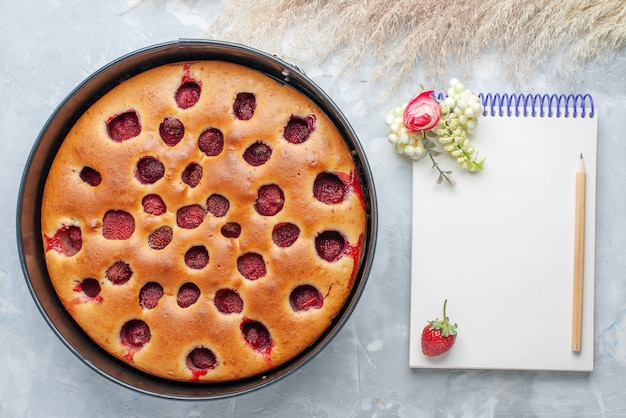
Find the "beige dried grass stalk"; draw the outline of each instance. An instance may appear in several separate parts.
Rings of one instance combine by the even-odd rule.
[[[442,84],[447,65],[454,63],[470,73],[472,65],[484,51],[498,50],[513,80],[526,74],[551,56],[561,54],[562,66],[569,66],[572,73],[590,60],[608,57],[626,46],[626,0],[528,0],[456,0],[436,1],[414,0],[233,0],[208,30],[207,36],[243,43],[284,56],[296,53],[306,54],[300,60],[310,59],[321,62],[340,50],[345,69],[356,68],[367,53],[377,60],[377,76],[392,74],[392,88],[417,67],[424,68],[428,82]],[[296,47],[280,44],[286,38],[294,40]]]

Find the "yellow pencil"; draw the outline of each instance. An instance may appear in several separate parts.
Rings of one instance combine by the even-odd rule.
[[[585,232],[585,205],[586,183],[586,176],[582,153],[581,152],[576,177],[575,216],[575,234],[574,257],[574,281],[573,304],[572,343],[572,350],[575,352],[581,352],[582,334],[583,285],[584,250]]]

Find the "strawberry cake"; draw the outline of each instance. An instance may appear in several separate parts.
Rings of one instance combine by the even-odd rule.
[[[185,382],[227,382],[262,374],[298,356],[322,335],[350,295],[361,261],[367,216],[357,168],[344,138],[325,113],[304,94],[253,69],[229,62],[208,60],[161,65],[122,82],[91,105],[69,131],[55,157],[46,180],[41,209],[42,238],[49,277],[64,308],[92,340],[117,359],[153,376]]]

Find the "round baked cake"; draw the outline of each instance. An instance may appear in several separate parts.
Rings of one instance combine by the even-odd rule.
[[[65,137],[51,166],[44,189],[41,214],[43,245],[50,279],[63,305],[86,334],[111,355],[147,373],[177,381],[224,382],[259,375],[295,357],[318,339],[344,305],[359,269],[366,224],[366,212],[358,173],[347,143],[325,113],[302,93],[253,69],[222,61],[196,61],[158,66],[122,82],[89,107]]]

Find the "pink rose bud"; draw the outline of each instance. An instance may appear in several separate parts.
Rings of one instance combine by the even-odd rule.
[[[436,99],[432,96],[433,90],[424,90],[417,94],[414,98],[410,100],[404,111],[403,120],[408,132],[414,132],[431,130],[433,128],[439,123],[441,116],[441,109],[439,104]]]

